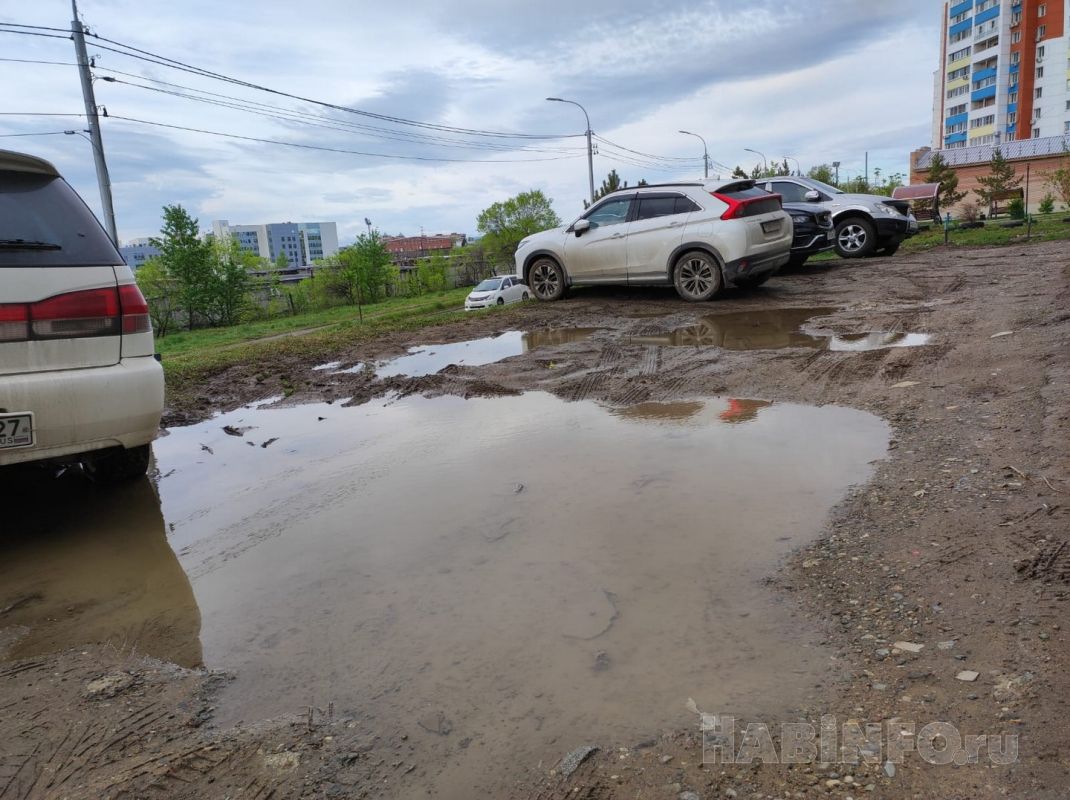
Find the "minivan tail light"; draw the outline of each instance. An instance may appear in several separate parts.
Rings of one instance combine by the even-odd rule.
[[[138,286],[134,284],[126,284],[118,286],[119,300],[122,317],[122,334],[146,333],[152,331],[148,305]]]
[[[0,342],[81,338],[120,335],[129,323],[132,332],[138,332],[147,321],[147,309],[144,300],[134,286],[134,293],[124,292],[114,287],[108,287],[64,293],[33,303],[0,304]],[[129,306],[131,322],[127,322],[121,299]]]
[[[766,194],[759,196],[739,199],[727,193],[710,192],[712,196],[729,206],[721,216],[722,220],[736,219],[779,210],[782,208],[782,196],[778,194]]]

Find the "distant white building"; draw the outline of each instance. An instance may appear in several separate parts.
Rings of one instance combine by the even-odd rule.
[[[234,236],[243,250],[274,262],[283,254],[292,268],[309,266],[316,260],[332,256],[338,252],[337,224],[333,222],[277,223],[250,225],[232,225],[226,220],[215,220],[212,224],[212,232],[217,239],[224,240]]]
[[[128,241],[119,248],[120,253],[127,265],[132,269],[136,271],[149,259],[157,256],[161,253],[158,248],[151,244],[149,238],[137,238]]]

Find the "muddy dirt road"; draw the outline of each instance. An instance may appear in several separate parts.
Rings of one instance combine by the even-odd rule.
[[[586,291],[556,305],[528,305],[295,363],[281,358],[236,367],[208,382],[193,406],[170,408],[154,479],[103,494],[74,474],[4,476],[18,508],[6,517],[0,573],[0,799],[38,797],[811,797],[1065,797],[1070,784],[1066,614],[1070,583],[1070,271],[1065,246],[1040,245],[833,263],[698,307],[659,291]],[[974,763],[939,765],[915,753],[842,764],[834,748],[797,764],[705,764],[698,710],[736,717],[736,751],[747,723],[767,723],[779,749],[783,722],[950,723],[958,734],[990,736]]]

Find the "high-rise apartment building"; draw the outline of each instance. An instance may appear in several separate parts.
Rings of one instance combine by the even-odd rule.
[[[338,251],[337,224],[333,222],[293,223],[279,223],[252,225],[230,225],[227,220],[216,220],[212,223],[214,235],[220,239],[235,237],[243,250],[274,262],[283,254],[292,268],[310,266],[316,260],[335,255]]]
[[[933,129],[933,150],[949,150],[1027,139],[1060,136],[1070,132],[1070,54],[1066,0],[950,0],[943,3],[941,63],[934,80]]]

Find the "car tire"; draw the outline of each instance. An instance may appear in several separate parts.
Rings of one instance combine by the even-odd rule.
[[[536,298],[542,301],[550,302],[559,300],[565,295],[565,276],[562,267],[552,258],[544,257],[535,261],[530,268],[527,282]]]
[[[723,289],[723,278],[718,261],[708,253],[698,250],[685,252],[674,264],[673,275],[674,287],[681,298],[689,302],[704,302],[713,299]]]
[[[838,254],[844,258],[862,258],[874,251],[876,244],[875,228],[872,222],[864,217],[852,216],[843,219],[837,223],[835,231],[835,247]]]
[[[504,298],[500,297],[499,297],[495,303],[499,306],[503,306],[505,303]]]
[[[83,472],[94,482],[101,484],[111,484],[134,480],[146,474],[151,459],[151,446],[147,444],[131,448],[115,448],[87,454],[82,459]]]
[[[894,255],[898,250],[900,246],[900,243],[895,243],[897,244],[887,246],[882,248],[878,251],[879,255],[887,257]]]

